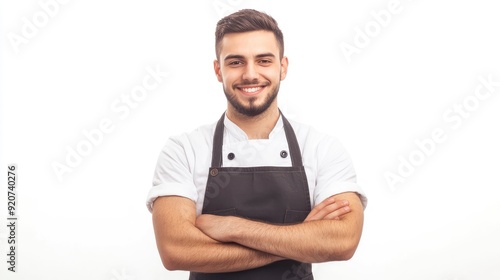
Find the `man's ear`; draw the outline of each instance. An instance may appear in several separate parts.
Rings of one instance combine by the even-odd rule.
[[[216,60],[218,59],[214,60],[214,70],[217,77],[218,81],[222,83],[223,80],[222,80],[220,64],[218,60]]]
[[[288,68],[289,61],[288,63],[288,58],[285,56],[284,56],[281,61],[281,75],[280,77],[282,82],[286,77]]]

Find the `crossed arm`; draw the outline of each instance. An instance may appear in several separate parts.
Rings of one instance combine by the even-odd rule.
[[[200,215],[197,219],[194,201],[189,199],[176,196],[160,197],[155,201],[153,211],[153,221],[158,249],[164,266],[169,270],[184,270],[202,272],[223,272],[238,271],[262,266],[282,259],[293,259],[304,262],[321,262],[337,260],[346,260],[352,257],[357,247],[361,236],[363,220],[363,209],[357,194],[349,192],[333,196],[323,201],[314,208],[303,223],[288,225],[275,225],[229,216]]]

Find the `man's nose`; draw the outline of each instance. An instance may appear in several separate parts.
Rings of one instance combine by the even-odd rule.
[[[258,79],[258,75],[257,70],[254,64],[252,63],[248,63],[245,68],[243,75],[243,80],[250,80],[248,81],[256,80]]]

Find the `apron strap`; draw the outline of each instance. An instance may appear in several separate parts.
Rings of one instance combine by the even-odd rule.
[[[282,119],[290,153],[292,164],[292,166],[296,167],[300,167],[303,165],[300,150],[295,133],[290,123],[285,117],[280,110],[280,112]],[[224,124],[225,112],[224,112],[218,122],[215,129],[213,142],[212,157],[212,167],[216,168],[222,166],[222,150],[223,138]]]
[[[211,167],[221,167],[222,163],[222,148],[223,138],[224,124],[225,112],[224,112],[218,122],[215,129],[213,142],[212,157],[212,162]]]
[[[297,139],[293,129],[291,125],[287,119],[285,118],[280,109],[280,114],[281,114],[285,132],[290,152],[291,159],[292,163],[292,166],[297,167],[301,167],[303,166],[301,154]]]

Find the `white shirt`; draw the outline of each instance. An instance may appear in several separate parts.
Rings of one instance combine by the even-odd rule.
[[[189,198],[195,202],[197,215],[201,214],[207,181],[209,168],[211,164],[213,137],[215,131],[216,123],[198,128],[191,132],[172,137],[166,143],[159,156],[153,179],[153,185],[149,192],[146,203],[149,211],[152,211],[154,201],[157,197],[174,195]],[[359,194],[364,208],[367,202],[365,194],[356,183],[356,175],[350,158],[348,154],[336,138],[316,131],[312,127],[289,120],[296,135],[301,152],[308,183],[311,203],[313,207],[330,196],[345,192],[355,192]],[[290,154],[281,116],[267,139],[248,139],[246,133],[225,116],[222,155],[222,167],[286,166],[292,166],[290,155],[284,158],[279,155],[284,150]],[[231,161],[227,155],[232,152],[235,156]]]

